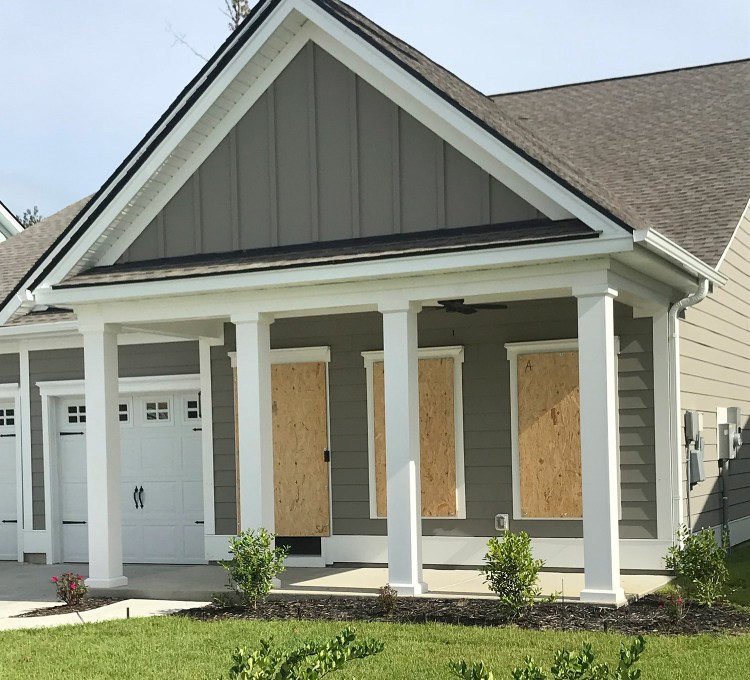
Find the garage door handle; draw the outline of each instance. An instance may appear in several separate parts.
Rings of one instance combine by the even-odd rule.
[[[67,521],[63,520],[62,524],[65,525],[84,525],[88,523],[85,521]]]
[[[139,508],[137,496],[138,493],[138,489],[137,485],[134,489],[133,495],[133,499],[135,504],[135,509]]]
[[[17,520],[13,520],[5,519],[7,520],[2,520],[2,524],[17,524]]]
[[[60,432],[60,436],[68,436],[82,435],[86,434],[82,431],[78,432]]]
[[[195,521],[194,523],[197,525],[203,525],[204,523],[204,521]]]
[[[13,434],[0,434],[0,438],[7,438],[14,437],[17,435]]]
[[[143,503],[143,494],[144,490],[142,486],[141,486],[138,492],[138,496],[140,501],[140,506],[142,510],[144,506]]]

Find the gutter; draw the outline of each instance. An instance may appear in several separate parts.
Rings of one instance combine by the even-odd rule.
[[[633,239],[635,243],[639,243],[649,250],[670,261],[682,269],[702,280],[706,280],[715,285],[724,286],[728,280],[724,275],[652,228],[633,232]]]
[[[685,517],[682,508],[682,494],[683,484],[687,479],[687,522],[692,533],[692,521],[690,500],[689,458],[681,459],[680,423],[681,411],[680,361],[678,316],[686,309],[702,302],[709,295],[710,281],[705,277],[700,283],[698,291],[672,305],[668,313],[668,341],[669,345],[668,380],[669,402],[671,406],[669,410],[669,428],[672,453],[670,461],[672,484],[672,526],[675,533]],[[685,475],[683,476],[681,461],[685,463]]]

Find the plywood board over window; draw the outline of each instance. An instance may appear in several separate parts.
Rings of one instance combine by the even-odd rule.
[[[463,471],[461,381],[460,367],[463,355],[460,347],[420,349],[419,370],[420,441],[420,476],[422,516],[426,518],[457,518],[465,516],[463,493]],[[370,418],[371,494],[375,498],[371,505],[371,516],[384,518],[387,514],[387,494],[384,379],[384,366],[381,352],[364,353],[368,374]]]
[[[516,371],[517,387],[519,467],[522,517],[551,518],[580,518],[582,514],[579,369],[577,351],[518,354]]]

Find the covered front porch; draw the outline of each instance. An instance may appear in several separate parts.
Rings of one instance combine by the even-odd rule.
[[[335,565],[333,572],[287,571],[281,585],[302,592],[357,588],[372,592],[387,581],[403,595],[487,593],[476,572],[450,569],[480,565],[487,539],[506,527],[531,534],[535,552],[549,567],[579,572],[545,572],[542,588],[587,602],[616,605],[653,587],[623,580],[622,571],[656,572],[672,539],[679,503],[679,469],[672,465],[666,366],[668,354],[667,307],[672,289],[613,261],[598,259],[497,268],[466,267],[455,256],[444,272],[369,281],[224,292],[205,290],[166,300],[163,295],[143,300],[143,284],[62,289],[51,294],[74,306],[84,340],[86,379],[90,584],[95,589],[133,587],[134,565],[123,568],[120,510],[117,336],[130,331],[193,334],[200,342],[203,416],[203,493],[206,560],[225,559],[228,538],[238,529],[276,528],[278,483],[274,471],[274,353],[324,347],[331,355],[328,369],[329,485],[324,499],[330,525],[319,531],[320,555],[295,557],[289,564]],[[518,406],[514,402],[512,358],[523,344],[531,352],[576,353],[574,377],[580,402],[579,510],[527,516],[519,481]],[[455,430],[455,504],[446,511],[425,515],[420,468],[424,465],[420,400],[420,352],[452,350],[454,364],[465,361],[464,376],[455,381],[453,420],[466,426]],[[506,304],[514,324],[496,317],[446,314],[439,301],[458,299],[473,304]],[[375,369],[367,370],[367,362],[382,364],[382,429],[378,434],[373,408]],[[379,481],[373,450],[380,436],[386,464]],[[360,378],[338,380],[334,399],[332,373],[352,369]],[[622,360],[618,363],[618,341],[628,336]],[[226,435],[227,413],[237,415]],[[215,385],[223,378],[226,388],[219,394]],[[356,330],[343,330],[348,318]]]

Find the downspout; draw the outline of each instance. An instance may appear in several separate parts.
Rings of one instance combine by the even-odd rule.
[[[692,520],[690,502],[689,458],[685,456],[685,477],[683,477],[680,464],[681,458],[680,424],[681,410],[680,365],[679,328],[678,319],[680,314],[685,310],[703,301],[709,293],[710,284],[708,279],[702,279],[698,291],[674,304],[669,310],[668,316],[669,338],[669,361],[668,372],[669,384],[670,416],[669,429],[673,452],[677,452],[677,457],[671,455],[670,460],[673,471],[672,500],[673,528],[676,529],[683,521],[681,507],[682,497],[683,479],[687,480],[687,521],[689,530],[692,534]],[[676,470],[674,460],[678,461]]]

